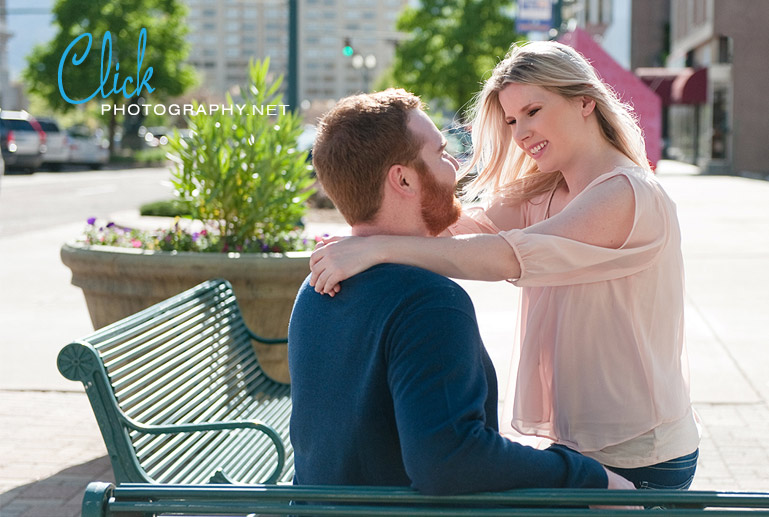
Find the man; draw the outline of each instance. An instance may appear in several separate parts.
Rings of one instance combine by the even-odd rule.
[[[383,263],[345,281],[344,288],[334,298],[316,293],[306,280],[297,297],[289,329],[289,361],[292,383],[291,439],[295,450],[295,483],[303,484],[411,486],[427,494],[446,494],[502,490],[523,487],[633,487],[592,460],[559,445],[542,451],[511,442],[498,434],[496,373],[480,338],[472,302],[464,290],[449,279],[418,268]],[[320,182],[352,228],[353,235],[395,234],[404,235],[437,235],[456,221],[462,208],[454,194],[458,164],[445,150],[446,141],[421,108],[421,100],[405,91],[393,90],[345,98],[322,119],[312,158]]]

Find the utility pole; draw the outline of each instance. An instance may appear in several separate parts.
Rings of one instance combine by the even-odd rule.
[[[298,107],[299,102],[298,99],[299,79],[298,74],[299,69],[298,62],[299,47],[298,20],[298,0],[288,0],[289,20],[288,34],[289,38],[288,75],[287,96],[287,103],[291,111],[295,111]]]
[[[562,21],[563,0],[553,0],[552,26],[559,34],[561,29]]]

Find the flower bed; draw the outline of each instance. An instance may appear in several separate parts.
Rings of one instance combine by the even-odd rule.
[[[309,238],[303,235],[303,227],[297,226],[293,232],[286,233],[277,238],[266,237],[247,239],[234,244],[218,235],[216,227],[196,221],[176,217],[170,227],[151,230],[132,228],[119,225],[113,222],[102,223],[92,216],[88,221],[81,242],[88,245],[99,245],[155,251],[178,251],[227,253],[231,252],[246,253],[284,253],[288,251],[311,251],[321,237]]]

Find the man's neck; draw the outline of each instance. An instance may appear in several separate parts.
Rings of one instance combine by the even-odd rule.
[[[377,235],[392,235],[415,236],[425,237],[429,235],[422,225],[415,224],[411,225],[371,223],[369,224],[360,224],[351,226],[351,235],[356,236],[365,237]]]

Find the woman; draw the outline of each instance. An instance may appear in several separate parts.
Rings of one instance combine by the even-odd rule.
[[[542,436],[591,456],[643,488],[689,488],[697,465],[699,435],[689,397],[686,357],[683,347],[683,264],[675,206],[652,175],[647,161],[641,131],[630,110],[609,90],[582,56],[569,47],[553,42],[536,42],[514,48],[496,68],[477,99],[473,120],[474,155],[466,170],[478,172],[468,191],[470,197],[487,201],[487,209],[470,209],[450,231],[454,234],[472,234],[446,238],[379,237],[346,239],[320,247],[310,260],[316,292],[335,294],[341,281],[379,262],[396,262],[423,267],[448,276],[484,280],[509,280],[522,288],[520,335],[513,363],[518,375],[511,383],[506,400],[514,400],[502,423],[524,434]]]

